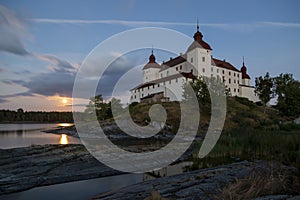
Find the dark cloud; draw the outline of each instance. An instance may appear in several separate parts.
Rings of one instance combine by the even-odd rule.
[[[24,74],[28,75],[26,74],[31,74],[32,72],[28,70],[23,70],[19,72],[14,72],[14,74],[19,75],[26,75]]]
[[[59,73],[51,72],[49,73],[43,73],[36,76],[32,77],[30,81],[13,81],[16,83],[23,86],[24,87],[28,88],[28,94],[38,94],[46,96],[50,96],[57,95],[61,96],[70,97],[72,96],[72,91],[74,80],[75,75],[71,73]]]
[[[34,54],[38,59],[46,61],[50,63],[54,66],[56,66],[52,69],[57,70],[58,70],[58,72],[62,71],[61,67],[62,68],[66,70],[65,71],[69,70],[73,70],[75,69],[74,66],[65,60],[63,60],[53,55]]]
[[[17,17],[15,13],[5,7],[0,5],[0,51],[8,52],[13,54],[22,55],[29,55],[30,53],[26,50],[22,41],[22,38],[27,34],[25,28],[24,23],[21,19]]]
[[[1,82],[8,85],[12,85],[15,84],[14,81],[10,80],[1,80]]]
[[[4,103],[9,101],[3,98],[0,98],[0,103]]]

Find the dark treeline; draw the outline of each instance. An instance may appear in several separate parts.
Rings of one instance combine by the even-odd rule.
[[[33,111],[26,111],[24,112],[21,108],[16,111],[10,110],[0,110],[0,122],[36,122],[40,123],[49,122],[73,122],[73,117],[72,112],[54,112],[56,111],[51,112]]]

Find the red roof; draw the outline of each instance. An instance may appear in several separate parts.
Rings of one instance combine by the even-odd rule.
[[[197,77],[195,76],[194,76],[192,72],[187,72],[189,73],[183,72],[176,74],[166,77],[165,77],[148,82],[144,83],[143,83],[132,89],[130,90],[134,90],[147,87],[150,86],[160,83],[171,80],[178,78],[184,77],[187,78],[194,79]]]
[[[227,69],[235,71],[240,72],[238,69],[228,62],[227,63],[224,59],[223,61],[215,58],[212,58],[212,65]]]
[[[244,66],[244,62],[243,65],[241,69],[242,74],[242,78],[245,79],[250,79],[250,77],[247,73],[247,69],[245,65]]]
[[[203,40],[203,36],[201,32],[197,30],[197,32],[195,33],[193,37],[194,37],[194,42],[189,46],[187,51],[189,51],[193,49],[198,47],[200,48],[209,49],[207,50],[212,50],[212,49],[209,44],[204,41]]]
[[[163,64],[168,66],[171,67],[177,65],[186,61],[186,59],[182,56],[178,56],[175,58],[171,59],[168,61],[163,63]]]
[[[143,68],[143,70],[150,68],[161,68],[161,66],[157,63],[156,63],[155,59],[156,61],[155,55],[154,57],[153,51],[152,53],[149,57],[149,61]]]

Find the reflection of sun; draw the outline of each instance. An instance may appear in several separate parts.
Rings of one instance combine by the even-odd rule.
[[[60,138],[60,142],[59,140],[60,144],[68,144],[68,138],[66,134],[62,134]]]
[[[68,101],[67,99],[62,99],[62,103],[66,104]]]

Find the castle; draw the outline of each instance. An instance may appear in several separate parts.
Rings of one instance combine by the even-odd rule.
[[[248,98],[251,101],[256,102],[260,100],[254,91],[254,87],[250,86],[250,77],[247,73],[247,69],[243,60],[243,64],[240,70],[238,69],[228,62],[224,60],[220,60],[212,57],[212,49],[210,45],[203,40],[203,34],[199,31],[199,27],[197,24],[197,30],[193,37],[195,39],[187,49],[186,54],[181,54],[175,58],[170,58],[170,60],[161,64],[158,64],[152,50],[152,53],[149,58],[149,62],[143,67],[143,83],[142,83],[131,90],[131,102],[144,102],[151,103],[167,101],[182,100],[183,90],[183,86],[186,82],[191,80],[195,77],[203,76],[210,77],[218,77],[222,79],[231,96],[235,96]]]

